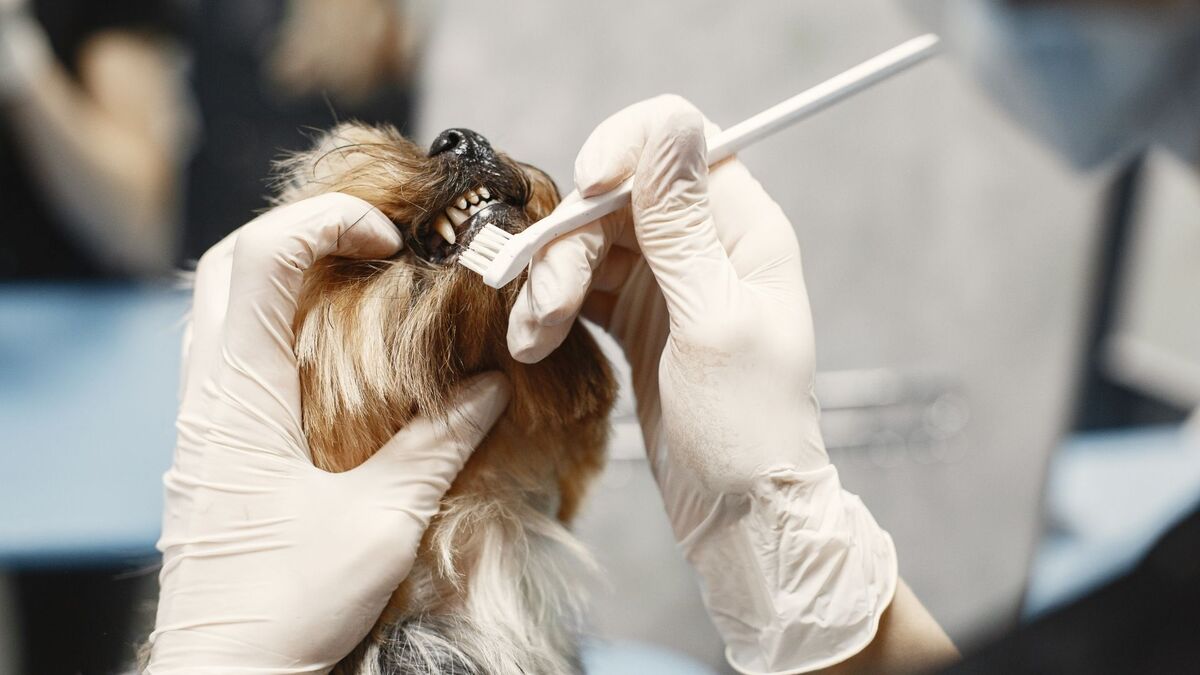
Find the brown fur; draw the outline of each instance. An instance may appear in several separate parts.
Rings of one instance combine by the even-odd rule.
[[[601,467],[615,385],[607,363],[584,326],[574,325],[561,348],[537,365],[514,362],[506,348],[507,317],[522,279],[499,291],[487,287],[476,274],[454,263],[432,265],[406,250],[387,260],[323,259],[307,273],[296,320],[296,352],[300,366],[304,428],[316,465],[331,471],[345,471],[362,463],[417,414],[446,418],[448,397],[458,384],[476,373],[501,370],[512,384],[512,402],[455,481],[423,541],[412,574],[395,594],[372,640],[386,646],[391,631],[406,622],[475,626],[484,620],[472,616],[470,593],[508,592],[504,589],[476,589],[471,580],[490,556],[521,556],[542,528],[559,527],[540,518],[569,523],[589,482]],[[445,195],[459,193],[453,165],[440,164],[394,130],[348,124],[319,139],[316,149],[289,160],[283,167],[286,181],[277,201],[283,203],[334,190],[362,198],[385,212],[407,237],[417,237],[416,225],[444,207]],[[542,171],[500,158],[523,173],[529,188],[524,209],[531,222],[547,215],[558,201],[558,192]],[[531,625],[549,620],[568,624],[571,618],[538,616],[568,610],[555,601],[520,589],[559,580],[504,578],[524,595]],[[548,639],[574,669],[573,645],[561,644],[571,626],[547,626]],[[552,672],[564,664],[550,657],[512,665],[514,672]],[[471,653],[472,667],[489,673],[509,670],[503,654],[491,661]],[[371,671],[353,660],[375,658],[364,649],[343,664],[344,672]],[[421,670],[393,664],[394,672],[426,672]],[[540,566],[526,562],[530,574],[539,574]],[[479,630],[506,632],[503,626]]]

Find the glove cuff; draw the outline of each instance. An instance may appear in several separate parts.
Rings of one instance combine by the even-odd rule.
[[[817,470],[773,469],[758,477],[749,495],[723,498],[681,546],[700,576],[705,605],[727,645],[726,658],[735,670],[748,675],[809,672],[842,662],[865,648],[875,636],[881,616],[891,602],[899,578],[893,539],[879,526],[858,497],[842,489],[835,466],[829,465]]]

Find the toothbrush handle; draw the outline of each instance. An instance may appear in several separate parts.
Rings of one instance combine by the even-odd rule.
[[[611,190],[602,194],[586,198],[580,197],[577,190],[571,192],[551,214],[515,237],[525,239],[534,239],[534,249],[539,249],[560,235],[573,230],[618,210],[629,203],[633,180],[631,176]]]
[[[907,41],[723,131],[709,140],[707,160],[710,166],[733,155],[753,143],[777,132],[936,54],[940,40],[935,34],[926,34]],[[579,200],[561,205],[552,215],[538,222],[516,237],[534,240],[534,248],[538,249],[560,235],[615,211],[628,203],[632,185],[631,177],[607,193],[582,199],[574,191],[563,201]]]
[[[925,60],[938,52],[939,38],[933,34],[926,34],[911,39],[798,94],[723,131],[709,141],[707,158],[710,166],[737,153],[755,142],[771,135],[897,73]]]

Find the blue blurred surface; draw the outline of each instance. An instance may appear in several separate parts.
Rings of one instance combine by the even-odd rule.
[[[171,461],[177,400],[180,337],[190,294],[169,288],[131,285],[20,284],[0,286],[0,429],[5,430],[0,459],[0,565],[6,567],[109,563],[154,556],[161,515],[161,476]]]
[[[1023,613],[1028,620],[1069,601],[1132,567],[1170,526],[1193,509],[1200,498],[1200,442],[1179,427],[1170,426],[1084,434],[1069,438],[1052,459],[1046,491],[1045,507],[1049,528],[1040,541],[1034,560]]]
[[[629,640],[600,641],[594,640],[585,643],[583,650],[584,671],[589,675],[628,675],[632,673],[652,673],[656,675],[716,675],[716,671],[679,652],[650,644]]]

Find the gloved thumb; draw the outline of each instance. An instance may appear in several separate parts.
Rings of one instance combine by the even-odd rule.
[[[714,316],[719,316],[738,286],[736,273],[719,238],[709,206],[706,131],[706,119],[692,104],[677,96],[662,96],[628,107],[600,125],[584,145],[576,161],[576,181],[581,193],[587,196],[606,191],[628,176],[633,160],[632,220],[640,251],[653,272],[667,302],[673,329],[684,329],[706,323]]]
[[[422,416],[414,419],[398,432],[369,460],[350,472],[369,483],[375,499],[384,499],[390,507],[407,511],[424,524],[436,513],[439,502],[471,454],[482,441],[507,406],[510,396],[508,380],[500,373],[493,372],[480,375],[464,383],[453,396],[445,420]]]

